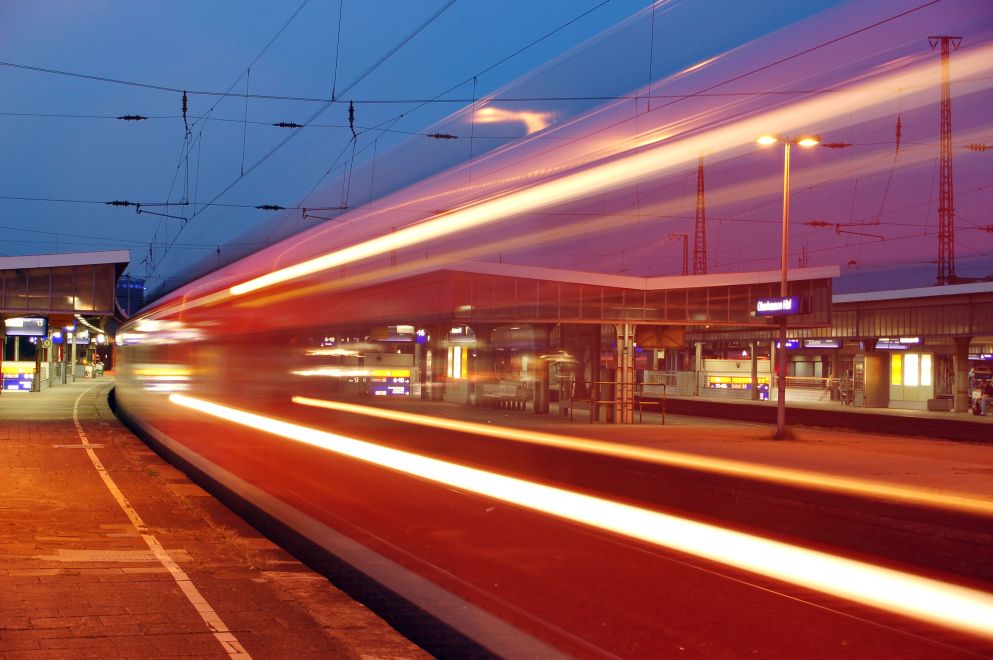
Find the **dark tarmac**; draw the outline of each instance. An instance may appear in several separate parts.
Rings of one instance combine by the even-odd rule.
[[[107,403],[112,377],[84,380],[40,392],[0,395],[0,596],[0,657],[4,659],[193,657],[204,658],[415,658],[428,656],[363,606],[357,603],[260,534],[148,448],[115,418]]]

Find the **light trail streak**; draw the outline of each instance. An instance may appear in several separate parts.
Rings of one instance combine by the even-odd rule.
[[[641,150],[656,141],[656,137],[645,138],[640,144],[628,145],[629,150],[617,159],[453,210],[429,220],[264,274],[228,288],[230,294],[236,296],[361,260],[482,226],[524,213],[600,193],[696,160],[700,152],[716,150],[715,145],[726,151],[752,144],[757,136],[767,133],[770,127],[789,133],[814,125],[827,132],[854,108],[863,110],[864,119],[888,112],[892,88],[913,88],[933,73],[931,64],[926,62],[869,82],[862,81],[838,92],[829,99],[806,100],[767,112],[670,144]],[[956,62],[957,78],[966,78],[988,72],[993,58],[993,47],[986,46],[960,55]],[[903,108],[917,107],[933,101],[927,93],[919,91],[902,98]]]
[[[494,123],[519,122],[525,125],[527,135],[543,130],[554,120],[554,112],[514,111],[490,106],[478,109],[475,113],[474,118],[475,123]]]
[[[172,403],[227,421],[437,483],[696,556],[881,609],[993,640],[993,594],[896,571],[661,513],[410,453],[186,396],[174,394],[168,397]]]
[[[952,495],[861,479],[848,478],[822,473],[684,453],[514,428],[489,425],[334,401],[295,396],[291,400],[297,404],[369,416],[398,422],[473,434],[518,442],[535,444],[660,464],[807,488],[813,488],[852,495],[894,499],[924,506],[970,512],[993,517],[993,502],[960,495]]]
[[[353,369],[328,367],[329,368],[322,368],[303,370],[296,370],[289,372],[294,375],[309,377],[349,378],[352,377],[367,377],[372,375],[372,371],[368,369],[358,368]]]

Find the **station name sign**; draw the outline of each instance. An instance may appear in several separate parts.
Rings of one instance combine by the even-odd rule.
[[[755,310],[756,316],[777,316],[792,315],[801,313],[801,301],[799,297],[795,296],[791,297],[767,298],[757,300]]]

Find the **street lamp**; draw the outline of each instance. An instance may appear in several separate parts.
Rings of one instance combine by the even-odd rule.
[[[820,144],[820,138],[813,136],[806,136],[790,138],[766,135],[758,138],[757,142],[764,146],[780,143],[784,145],[783,206],[781,260],[781,283],[780,296],[784,298],[788,297],[788,237],[790,186],[790,154],[792,145],[808,148]],[[786,379],[787,363],[786,359],[787,317],[784,315],[779,317],[779,351],[777,355],[778,370],[777,385],[777,426],[776,437],[782,439],[786,437],[785,421]]]

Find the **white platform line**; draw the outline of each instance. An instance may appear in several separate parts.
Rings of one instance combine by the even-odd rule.
[[[79,421],[78,408],[81,398],[99,385],[94,385],[82,392],[75,401],[73,407],[73,422],[82,445],[100,477],[125,514],[142,537],[150,550],[156,558],[171,575],[189,602],[199,614],[207,626],[229,657],[241,660],[250,660],[251,656],[243,647],[216,612],[199,591],[188,576],[171,557],[158,540],[148,529],[140,516],[124,495],[102,464],[95,452],[94,448],[103,446],[90,443]]]

